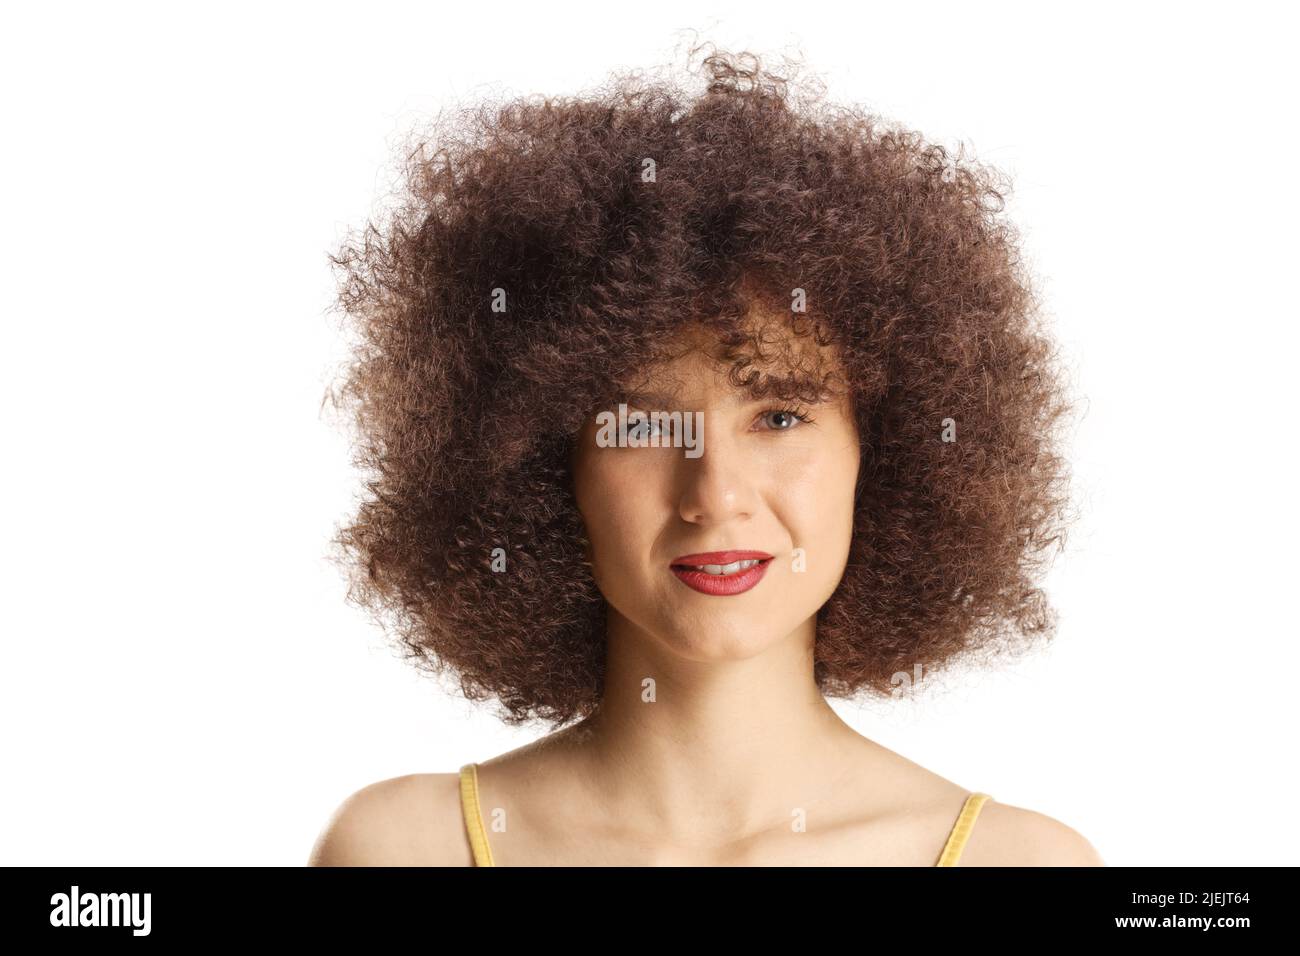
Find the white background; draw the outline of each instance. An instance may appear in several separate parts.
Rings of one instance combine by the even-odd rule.
[[[692,3],[637,4],[214,4],[203,10],[171,4],[23,5],[8,12],[0,50],[3,218],[3,553],[0,863],[45,865],[302,864],[330,811],[351,791],[377,779],[486,759],[538,736],[544,727],[511,729],[403,665],[365,615],[344,603],[344,578],[326,559],[328,540],[361,491],[344,430],[320,406],[345,351],[326,255],[390,186],[401,136],[440,106],[486,94],[579,93],[617,70],[680,63],[690,29],[728,49],[801,56],[837,101],[853,101],[1009,171],[1017,184],[1010,206],[1086,408],[1073,431],[1078,524],[1046,583],[1062,618],[1057,641],[1006,670],[971,674],[909,704],[834,705],[860,731],[962,785],[1056,817],[1088,836],[1109,864],[1285,864],[1295,862],[1295,489],[1296,222],[1293,32],[1270,5],[1086,4],[1069,13],[1044,4]]]

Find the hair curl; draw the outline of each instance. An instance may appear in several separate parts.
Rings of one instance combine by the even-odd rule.
[[[585,560],[585,531],[570,488],[569,452],[588,414],[666,353],[673,332],[702,325],[717,336],[737,387],[789,396],[819,392],[830,372],[792,367],[781,377],[757,373],[770,358],[746,320],[757,301],[790,313],[791,289],[804,289],[811,307],[799,332],[835,345],[851,388],[862,448],[854,531],[845,576],[817,616],[814,677],[824,695],[890,694],[896,673],[940,669],[968,651],[1006,649],[1054,633],[1055,615],[1034,581],[1050,545],[1064,542],[1065,465],[1056,449],[1056,421],[1069,408],[1018,249],[1018,232],[999,217],[1009,185],[1001,174],[860,111],[791,96],[789,79],[760,67],[757,56],[713,51],[703,60],[707,88],[691,96],[672,81],[622,73],[601,90],[575,98],[524,98],[439,116],[407,153],[393,209],[346,239],[330,258],[340,275],[339,304],[360,332],[344,379],[331,396],[355,413],[356,463],[369,471],[368,496],[333,542],[353,576],[348,598],[387,620],[407,657],[434,674],[452,669],[468,699],[498,698],[508,724],[538,718],[560,725],[592,711],[603,691],[605,606]],[[506,551],[508,573],[494,573],[490,554]],[[940,439],[946,418],[956,423],[957,441]],[[492,309],[497,289],[506,291],[506,312]]]

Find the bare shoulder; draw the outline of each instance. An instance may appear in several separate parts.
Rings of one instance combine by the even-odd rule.
[[[456,772],[401,775],[368,784],[344,798],[323,826],[309,855],[308,866],[471,866],[472,856],[464,831],[459,801],[459,776]]]
[[[1097,867],[1106,865],[1093,845],[1081,834],[1061,821],[1033,810],[989,800],[983,805],[960,859],[960,866],[1042,866]]]

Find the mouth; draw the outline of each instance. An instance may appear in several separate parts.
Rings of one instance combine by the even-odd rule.
[[[742,593],[757,585],[764,575],[773,558],[771,554],[759,551],[723,551],[684,555],[674,560],[670,565],[670,569],[684,584],[701,593],[720,596]]]

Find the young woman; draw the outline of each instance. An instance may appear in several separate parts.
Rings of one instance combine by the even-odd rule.
[[[1066,407],[1010,228],[998,218],[1004,185],[992,169],[955,163],[943,149],[861,113],[800,102],[753,58],[714,52],[704,60],[707,88],[697,96],[634,76],[588,98],[515,102],[446,119],[411,156],[393,217],[341,249],[342,301],[362,335],[341,396],[355,407],[370,494],[338,542],[355,572],[353,598],[387,618],[415,664],[453,677],[471,700],[497,700],[504,721],[546,720],[553,733],[499,756],[470,755],[458,772],[403,775],[363,787],[338,806],[311,853],[315,865],[1101,865],[1091,844],[1066,824],[947,779],[860,735],[836,715],[826,698],[890,694],[978,654],[1027,648],[1053,632],[1053,615],[1033,577],[1062,535],[1064,462],[1055,452],[1055,423]]]

